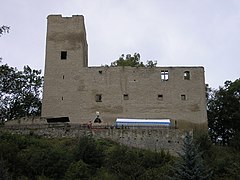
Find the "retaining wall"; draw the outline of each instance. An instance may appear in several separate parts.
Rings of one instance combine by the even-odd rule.
[[[164,128],[160,129],[126,129],[104,128],[98,128],[90,129],[85,126],[81,125],[70,125],[72,126],[67,125],[57,124],[53,125],[45,124],[35,124],[31,125],[6,125],[0,128],[0,132],[8,132],[16,134],[33,134],[43,136],[49,138],[63,138],[61,137],[74,138],[84,136],[84,135],[91,136],[98,139],[99,138],[109,139],[119,143],[130,147],[134,147],[156,151],[166,150],[173,154],[181,153],[181,149],[185,135],[186,135],[186,131],[175,129]]]

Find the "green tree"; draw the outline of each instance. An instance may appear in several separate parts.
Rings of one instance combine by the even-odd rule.
[[[156,67],[157,63],[157,61],[148,60],[146,65],[144,66],[149,67],[151,68]]]
[[[216,143],[220,141],[222,145],[228,145],[230,140],[234,137],[235,133],[240,130],[240,79],[237,79],[237,80],[233,82],[229,81],[226,81],[223,87],[220,87],[219,90],[212,90],[210,93],[210,97],[207,104],[208,108],[208,123],[210,130],[210,135],[213,142]]]
[[[236,132],[235,130],[234,136],[230,141],[229,145],[239,151],[240,151],[240,132],[238,129]]]
[[[123,66],[140,67],[155,67],[157,65],[157,61],[153,61],[151,60],[147,61],[147,63],[145,66],[142,61],[141,63],[140,56],[140,54],[138,53],[134,53],[134,55],[128,54],[125,56],[123,53],[119,58],[119,59],[111,63],[111,66],[115,67],[116,66]]]
[[[4,161],[2,157],[0,157],[0,180],[8,180],[12,179],[12,178],[9,173],[8,170],[8,168],[6,166]]]
[[[180,158],[182,158],[175,164],[174,171],[174,175],[173,179],[192,180],[194,179],[199,180],[209,179],[211,174],[209,171],[207,171],[204,165],[203,160],[201,156],[202,154],[198,149],[198,145],[194,143],[192,136],[188,135],[190,134],[188,133],[185,138],[184,140],[183,149],[182,147],[183,154],[180,154]]]
[[[65,178],[66,179],[72,180],[75,179],[75,180],[80,179],[78,180],[82,179],[86,179],[86,180],[90,178],[91,177],[91,173],[88,165],[81,160],[78,161],[73,163],[72,163],[66,173]]]
[[[42,88],[43,78],[40,74],[41,74],[41,70],[32,70],[29,66],[25,66],[23,71],[18,71],[16,68],[10,67],[6,64],[0,66],[0,82],[1,80],[0,89],[0,96],[1,100],[0,105],[0,111],[2,116],[1,118],[2,120],[7,119],[14,119],[26,116],[36,116],[40,115],[41,111],[41,92]]]
[[[121,147],[117,147],[113,148],[109,154],[107,162],[107,165],[111,172],[116,175],[119,179],[139,179],[139,177],[143,175],[145,169],[144,168],[142,165],[141,160],[142,159],[138,157],[138,153],[137,152],[133,150],[129,150],[127,147],[123,146]]]
[[[111,62],[111,66],[124,66],[139,67],[144,67],[143,63],[141,62],[140,61],[140,54],[138,53],[134,53],[133,57],[131,54],[127,54],[125,58],[125,55],[123,54],[121,55],[118,60],[117,60],[112,63]]]
[[[0,38],[2,34],[3,36],[4,33],[8,33],[10,29],[10,28],[11,27],[7,26],[4,25],[0,27]]]
[[[91,166],[91,168],[95,170],[103,165],[104,155],[104,151],[102,147],[96,141],[96,140],[91,137],[86,136],[79,138],[79,142],[77,145],[74,154],[76,162],[77,161],[81,160],[85,163]]]
[[[10,29],[10,27],[6,26],[4,26],[4,25],[0,27],[0,38],[2,34],[3,36],[4,33],[8,33]],[[2,57],[0,57],[0,63],[2,61]]]

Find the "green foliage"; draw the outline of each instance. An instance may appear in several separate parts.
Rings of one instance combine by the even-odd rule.
[[[10,28],[11,27],[7,26],[4,25],[0,27],[0,38],[2,34],[3,36],[4,33],[8,33],[10,29]]]
[[[168,169],[164,169],[172,162],[173,157],[163,151],[159,153],[157,153],[135,149],[129,149],[124,146],[120,147],[116,147],[110,150],[108,158],[107,161],[107,166],[110,171],[114,174],[121,179],[149,179],[160,176],[167,172]]]
[[[115,61],[111,63],[111,66],[123,66],[140,67],[156,67],[157,63],[157,61],[153,61],[151,60],[147,61],[147,63],[145,66],[140,60],[140,54],[138,53],[134,53],[133,57],[131,54],[127,54],[125,58],[125,55],[123,54],[121,55],[118,60]]]
[[[108,168],[115,174],[122,179],[126,179],[128,177],[131,179],[138,178],[143,172],[143,167],[141,166],[140,159],[138,159],[138,154],[133,151],[129,151],[126,147],[122,146],[124,147],[115,148],[110,152],[108,162]]]
[[[2,157],[0,157],[0,179],[3,180],[1,179],[5,180],[9,180],[12,179],[11,175],[9,174],[8,169],[6,166],[4,161]]]
[[[0,27],[0,37],[5,33],[9,33],[10,27],[8,26],[4,26],[4,25]],[[2,62],[2,57],[0,57],[0,62]]]
[[[86,179],[86,180],[90,178],[91,176],[90,169],[88,165],[81,160],[80,159],[79,161],[72,163],[66,173],[66,174],[65,178],[70,180],[77,179]]]
[[[240,175],[240,151],[231,147],[215,145],[211,144],[211,142],[208,135],[204,132],[199,132],[201,133],[194,133],[194,140],[195,144],[198,144],[198,150],[200,150],[204,165],[208,167],[208,169],[211,169],[212,174],[211,179],[217,179],[215,180],[223,179],[221,180],[230,179],[239,179]]]
[[[222,179],[222,180],[229,179],[231,180],[240,179],[240,152],[233,149],[234,148],[223,146],[213,146],[211,149],[211,154],[205,158],[205,161],[208,165],[213,171],[213,176],[212,178],[217,180]]]
[[[240,79],[237,79],[237,80],[233,82],[229,81],[226,81],[224,87],[220,87],[219,90],[209,91],[208,108],[208,123],[210,130],[210,136],[212,140],[214,143],[218,143],[219,140],[222,146],[223,145],[228,145],[231,139],[235,136],[235,132],[239,131],[240,129]]]
[[[127,54],[125,59],[125,55],[123,53],[119,58],[119,59],[115,61],[112,64],[111,62],[111,66],[124,66],[139,67],[144,67],[143,63],[141,62],[140,61],[140,55],[139,53],[135,53],[132,57],[131,54]]]
[[[206,169],[204,165],[203,160],[201,156],[203,154],[198,150],[198,146],[195,142],[194,144],[192,137],[188,134],[187,134],[184,140],[183,149],[183,154],[180,155],[181,159],[178,161],[177,162],[174,169],[174,175],[173,179],[178,179],[189,180],[196,179],[200,180],[209,179],[211,174]]]
[[[13,179],[105,179],[136,179],[155,179],[164,175],[168,170],[171,163],[174,158],[163,151],[158,153],[136,149],[130,149],[124,146],[120,146],[117,144],[110,141],[102,140],[95,140],[90,137],[83,137],[78,140],[76,139],[47,139],[36,136],[10,135],[12,134],[0,134],[0,155],[5,163],[4,170],[10,174],[11,174]]]
[[[37,136],[4,134],[0,132],[0,175],[10,179],[35,179],[39,180],[58,179],[91,179],[95,180],[142,179],[146,180],[165,179],[203,179],[207,177],[209,179],[240,179],[240,152],[236,148],[224,146],[218,146],[210,144],[209,137],[204,133],[194,134],[194,139],[186,138],[183,149],[184,154],[178,158],[174,157],[163,151],[159,152],[154,152],[121,146],[110,141],[102,140],[96,140],[89,137],[83,137],[79,139],[68,139],[64,138],[58,139],[49,139]],[[209,173],[206,169],[211,169],[212,177],[208,177]]]
[[[240,130],[236,130],[238,131],[235,131],[234,137],[230,140],[229,145],[239,151],[240,151]]]
[[[104,158],[104,151],[102,147],[91,137],[83,136],[84,137],[80,138],[74,154],[75,158],[77,161],[81,160],[85,163],[91,165],[94,169],[99,168],[102,166]]]
[[[157,61],[148,60],[146,65],[144,66],[149,67],[151,68],[156,67],[157,63]]]
[[[14,119],[23,117],[28,116],[36,116],[40,115],[41,111],[41,98],[40,98],[43,80],[43,76],[40,76],[41,72],[40,70],[32,70],[29,66],[25,66],[23,71],[18,71],[16,68],[10,67],[6,64],[0,66],[0,82],[1,80],[0,89],[0,96],[1,100],[0,104],[1,120],[8,119]]]
[[[119,179],[116,175],[110,172],[109,169],[105,168],[107,167],[103,167],[99,169],[96,174],[92,179],[95,180],[115,180]]]
[[[43,139],[39,137],[31,136],[24,136],[5,134],[1,134],[0,151],[0,156],[2,156],[5,161],[7,166],[12,173],[14,180],[17,177],[27,177],[33,179],[38,176],[41,177],[45,176],[49,178],[59,179],[65,175],[65,172],[72,160],[72,156],[68,152],[65,145],[64,146],[64,141]]]

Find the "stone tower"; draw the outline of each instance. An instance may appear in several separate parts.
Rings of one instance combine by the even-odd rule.
[[[116,118],[163,119],[170,119],[172,123],[179,128],[183,129],[197,127],[195,126],[207,128],[207,118],[205,88],[204,67],[155,67],[151,68],[143,67],[88,67],[88,63],[86,35],[83,16],[62,17],[61,15],[49,15],[48,22],[46,46],[45,73],[43,98],[42,113],[42,117],[57,119],[63,117],[68,117],[71,123],[86,123],[92,120],[96,117],[96,111],[100,113],[101,120],[106,123],[110,124],[114,124]]]
[[[71,17],[63,17],[60,15],[49,15],[47,19],[47,29],[45,66],[44,83],[43,103],[42,110],[42,116],[47,117],[56,117],[56,113],[58,117],[67,116],[79,110],[78,106],[73,108],[72,103],[77,100],[73,91],[77,88],[73,85],[77,84],[74,81],[78,76],[80,69],[88,66],[88,47],[86,39],[86,34],[84,22],[84,17],[81,15],[74,15]],[[77,105],[80,102],[76,102]]]

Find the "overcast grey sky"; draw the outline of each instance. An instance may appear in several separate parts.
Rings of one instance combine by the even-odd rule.
[[[89,49],[89,65],[92,66],[109,64],[116,59],[122,54],[132,54],[136,52],[140,53],[142,61],[151,60],[157,60],[159,66],[204,66],[206,81],[211,87],[217,88],[227,80],[234,80],[240,77],[240,0],[84,0],[3,0],[0,4],[0,25],[7,25],[11,26],[10,33],[0,38],[0,55],[3,59],[3,62],[22,70],[24,65],[28,65],[33,68],[38,69],[44,69],[46,30],[46,17],[50,14],[62,14],[63,16],[84,15]]]

